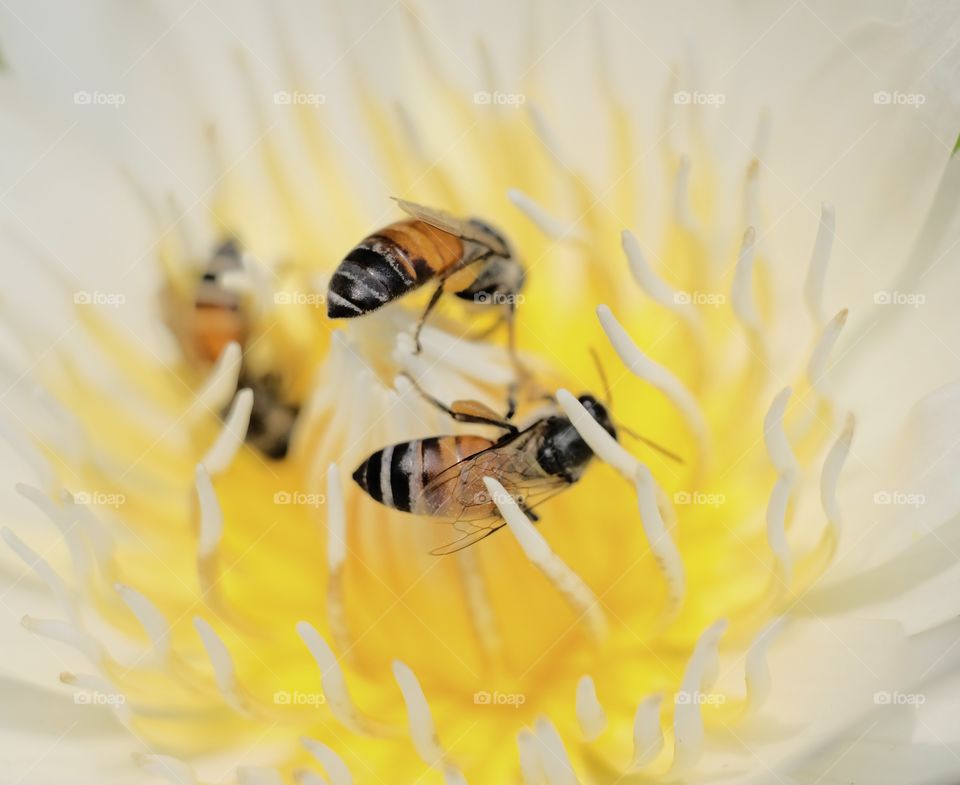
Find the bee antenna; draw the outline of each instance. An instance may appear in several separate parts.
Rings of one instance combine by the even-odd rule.
[[[598,353],[594,347],[590,347],[589,351],[595,365],[603,387],[605,397],[604,404],[609,410],[612,406],[612,392],[606,375]]]
[[[680,456],[654,441],[635,432],[619,423],[616,424],[617,429],[623,432],[653,449],[670,459],[682,465],[685,461]]]

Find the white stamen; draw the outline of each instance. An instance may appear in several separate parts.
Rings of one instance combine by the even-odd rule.
[[[496,658],[502,650],[502,641],[498,630],[496,615],[491,603],[489,592],[482,572],[477,549],[467,548],[457,552],[456,557],[464,587],[465,597],[470,613],[470,618],[485,654],[492,659]]]
[[[614,468],[629,481],[633,482],[639,462],[593,418],[576,397],[564,389],[559,389],[556,394],[557,402],[577,431],[591,449],[600,459]]]
[[[275,768],[261,767],[244,766],[236,768],[236,776],[238,785],[284,785],[284,781],[279,772]]]
[[[301,743],[318,761],[323,767],[330,780],[331,785],[353,785],[353,778],[347,766],[336,752],[326,745],[318,741],[307,738],[302,738]]]
[[[185,763],[169,755],[143,754],[138,753],[134,757],[139,767],[148,773],[162,778],[174,785],[197,785],[197,779],[192,769]]]
[[[688,662],[676,703],[674,717],[674,727],[675,743],[673,769],[677,773],[686,771],[696,763],[703,751],[704,727],[699,696],[703,684],[706,667],[715,659],[720,639],[727,627],[726,620],[719,620],[705,630],[698,641]]]
[[[768,649],[784,626],[784,621],[782,617],[773,620],[765,626],[757,636],[746,654],[744,670],[746,693],[745,711],[747,715],[753,714],[762,706],[769,694],[771,686],[771,679],[767,661]]]
[[[541,717],[536,722],[535,730],[537,738],[542,746],[541,761],[548,785],[578,785],[578,781],[574,771],[565,746],[559,734],[553,724],[545,718]]]
[[[204,464],[197,464],[195,471],[195,484],[200,514],[200,527],[198,547],[198,554],[201,561],[209,559],[215,552],[221,540],[223,531],[223,514],[207,468]]]
[[[752,288],[756,245],[756,232],[753,226],[749,226],[745,231],[735,270],[731,291],[731,305],[736,316],[758,348],[762,348],[762,339],[760,333],[760,321],[754,301]]]
[[[293,772],[294,780],[301,785],[329,785],[329,783],[322,777],[316,773],[306,769],[298,769]]]
[[[633,731],[634,745],[634,752],[631,769],[638,770],[647,766],[657,758],[662,750],[664,745],[663,731],[660,718],[662,694],[654,694],[642,700],[638,706],[634,719]]]
[[[242,351],[238,342],[229,342],[216,361],[190,409],[188,416],[195,419],[211,413],[218,414],[236,394],[242,358]]]
[[[526,729],[520,731],[517,737],[520,767],[524,785],[548,785],[541,761],[540,754],[540,744],[538,738],[530,731]]]
[[[561,147],[543,112],[535,102],[527,102],[530,117],[534,127],[535,135],[550,159],[556,165],[557,169],[565,178],[569,178],[571,174],[569,167],[560,155]]]
[[[674,218],[683,229],[691,231],[695,228],[695,222],[690,195],[690,178],[691,162],[688,155],[680,155],[679,163],[675,179],[673,199],[673,206]]]
[[[56,596],[58,602],[65,613],[73,624],[78,624],[80,620],[76,605],[64,582],[47,561],[28,546],[9,528],[5,527],[2,530],[2,537],[7,544],[33,573],[46,585],[52,594]]]
[[[445,753],[440,744],[427,700],[415,675],[410,668],[398,660],[394,660],[391,668],[402,693],[407,712],[409,732],[415,749],[422,760],[429,766],[436,766],[444,760]]]
[[[87,657],[90,662],[99,666],[104,661],[104,653],[99,644],[94,638],[72,624],[61,620],[38,619],[25,615],[21,620],[21,624],[28,630],[44,637],[58,641],[79,651]]]
[[[793,472],[787,472],[779,477],[772,490],[768,503],[766,513],[767,538],[770,547],[777,560],[780,572],[780,578],[785,588],[790,586],[792,578],[792,569],[793,561],[791,551],[786,536],[786,517],[792,491],[795,481],[795,476]]]
[[[744,190],[744,219],[747,226],[754,227],[759,225],[759,183],[760,163],[755,157],[748,165],[746,175]]]
[[[666,283],[650,266],[645,257],[635,236],[629,230],[623,230],[621,234],[622,246],[632,274],[639,287],[655,302],[677,314],[688,324],[700,348],[705,344],[702,321],[695,307],[689,302],[683,302],[678,292]]]
[[[124,695],[111,683],[103,677],[95,674],[77,674],[66,672],[62,672],[59,677],[61,682],[87,692],[94,693],[109,699],[108,703],[114,710],[121,721],[126,722],[131,719],[132,713]]]
[[[759,113],[753,140],[752,151],[755,159],[762,164],[766,160],[766,156],[769,149],[769,144],[771,136],[771,113],[768,107],[762,107]]]
[[[578,682],[576,690],[576,716],[585,741],[589,742],[593,741],[601,735],[606,726],[607,719],[596,693],[595,683],[589,675],[583,675]]]
[[[672,616],[679,609],[685,594],[685,578],[682,559],[665,526],[657,504],[656,487],[652,474],[646,466],[638,463],[635,476],[635,484],[641,521],[648,544],[664,576],[667,586],[668,614]]]
[[[847,320],[848,310],[844,309],[831,319],[822,332],[813,350],[808,364],[807,375],[811,385],[823,398],[830,398],[829,386],[825,376],[830,355]]]
[[[116,582],[113,586],[124,602],[134,614],[147,634],[152,646],[152,658],[158,661],[164,660],[169,652],[170,644],[170,627],[165,617],[154,604],[141,593],[130,587]]]
[[[652,385],[666,396],[679,410],[696,438],[701,454],[706,454],[708,443],[708,431],[705,419],[694,398],[678,379],[670,372],[644,355],[617,320],[607,305],[599,305],[597,309],[598,318],[611,344],[621,360],[634,375]]]
[[[344,565],[347,553],[346,513],[339,468],[336,463],[332,463],[327,470],[326,523],[328,571],[327,604],[329,624],[335,643],[343,649],[348,646],[347,625],[344,598]]]
[[[836,493],[839,477],[851,449],[855,426],[855,417],[851,414],[847,418],[843,431],[832,446],[824,461],[821,475],[820,488],[821,503],[828,522],[828,527],[834,536],[838,536],[842,523],[842,516]]]
[[[787,387],[777,394],[772,402],[764,419],[764,439],[770,460],[779,475],[798,471],[798,465],[785,432],[783,422],[786,409],[792,392],[791,388]]]
[[[202,463],[212,477],[228,469],[237,452],[245,440],[253,404],[253,391],[248,388],[244,388],[237,393],[218,436],[204,457]]]
[[[208,623],[200,617],[194,617],[193,625],[200,636],[213,670],[218,689],[225,700],[230,706],[243,714],[245,710],[237,692],[235,668],[234,664],[227,648],[219,636]]]
[[[485,477],[484,482],[488,492],[528,559],[550,580],[554,587],[586,622],[588,629],[594,638],[601,639],[606,635],[607,623],[596,597],[582,579],[557,557],[544,538],[506,490],[496,479]]]
[[[567,240],[584,240],[584,233],[572,225],[561,220],[549,214],[549,212],[530,197],[517,189],[509,189],[506,194],[510,200],[537,228],[546,238],[554,241]]]
[[[827,268],[831,253],[836,227],[835,210],[832,204],[825,202],[821,205],[820,221],[804,285],[804,294],[806,305],[817,328],[824,323],[825,319],[823,300],[823,295]]]
[[[343,672],[332,650],[324,639],[309,622],[301,621],[296,624],[297,632],[307,646],[315,660],[320,671],[322,691],[333,714],[344,725],[355,730],[365,731],[367,723],[363,720],[350,695]]]
[[[51,498],[37,488],[18,482],[15,486],[17,493],[32,503],[47,516],[61,534],[68,549],[75,574],[79,579],[84,580],[91,574],[91,561],[89,551],[81,538],[75,519],[68,517],[68,512],[54,504]]]

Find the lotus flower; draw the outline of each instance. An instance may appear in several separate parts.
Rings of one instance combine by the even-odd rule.
[[[634,782],[947,783],[960,779],[956,708],[958,678],[958,312],[957,11],[934,2],[843,9],[826,2],[689,4],[565,3],[542,5],[232,3],[198,0],[160,4],[10,2],[3,7],[4,392],[5,463],[13,495],[5,517],[3,770],[11,782],[467,783],[558,785]],[[322,303],[337,262],[367,233],[401,217],[391,196],[489,220],[509,236],[528,273],[516,319],[520,357],[552,402],[523,400],[518,422],[552,411],[569,418],[597,456],[581,481],[539,507],[535,526],[498,476],[485,479],[507,527],[450,557],[429,554],[456,534],[450,525],[386,510],[349,480],[368,454],[402,439],[487,430],[456,423],[420,398],[404,373],[439,400],[476,399],[501,412],[515,370],[490,308],[442,301],[416,353],[410,336],[425,300],[413,294],[362,318],[330,321]],[[205,364],[192,356],[189,326],[198,278],[225,239],[241,246],[247,272],[231,283],[253,315],[248,336]],[[251,437],[264,414],[264,377],[298,410],[285,458],[267,456]],[[578,394],[606,395],[591,349],[605,372],[615,421],[683,458],[676,463],[621,429],[616,441],[582,409]]]

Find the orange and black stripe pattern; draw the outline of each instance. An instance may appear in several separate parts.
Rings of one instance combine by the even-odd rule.
[[[454,235],[419,220],[405,220],[390,225],[367,237],[350,252],[339,265],[331,278],[328,289],[327,310],[329,318],[351,318],[371,312],[419,287],[428,281],[447,271],[463,259],[465,249],[463,241]]]

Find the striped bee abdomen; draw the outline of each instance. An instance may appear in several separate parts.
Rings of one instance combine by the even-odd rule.
[[[475,436],[441,436],[394,444],[374,453],[361,464],[352,475],[355,482],[375,500],[393,509],[427,515],[442,514],[442,510],[430,508],[429,499],[426,508],[421,493],[431,479],[448,467],[490,446],[491,442],[487,439]]]
[[[463,253],[463,244],[458,238],[417,221],[404,221],[389,226],[366,238],[347,255],[334,272],[328,287],[327,310],[329,318],[351,318],[371,312],[415,289],[458,261]]]

